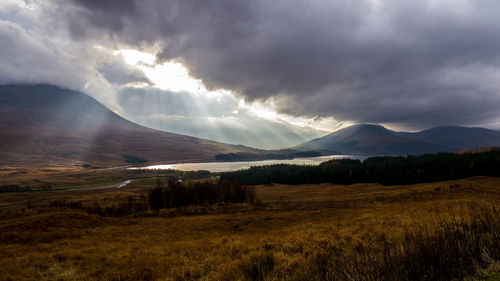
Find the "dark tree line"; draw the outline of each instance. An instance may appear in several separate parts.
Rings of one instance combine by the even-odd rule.
[[[225,180],[192,182],[188,183],[184,183],[177,181],[169,181],[165,184],[158,180],[157,185],[149,194],[149,204],[152,210],[157,211],[164,208],[180,208],[184,206],[195,206],[212,205],[222,203],[254,203],[255,199],[255,193],[253,189],[242,185],[239,181]]]
[[[119,202],[115,204],[104,207],[100,205],[96,202],[92,205],[84,205],[82,200],[76,201],[56,200],[45,206],[46,207],[54,208],[75,209],[82,210],[88,213],[92,214],[96,214],[102,216],[121,217],[144,212],[148,210],[148,205],[146,199],[146,197],[141,195],[142,196],[128,196],[125,201]]]
[[[500,150],[486,152],[457,154],[453,153],[447,153],[429,154],[418,156],[394,157],[375,157],[369,158],[363,161],[347,159],[326,161],[317,166],[307,166],[282,164],[257,167],[251,167],[251,169],[221,174],[221,179],[236,180],[248,185],[252,185],[274,183],[291,184],[322,183],[327,182],[341,184],[349,184],[365,182],[375,182],[386,185],[407,184],[464,178],[474,176],[500,176]]]
[[[33,189],[28,185],[22,186],[15,184],[9,184],[7,185],[0,185],[0,193],[3,192],[23,192],[35,190],[44,191],[52,190],[52,186],[49,184],[45,184],[41,186],[39,186]]]

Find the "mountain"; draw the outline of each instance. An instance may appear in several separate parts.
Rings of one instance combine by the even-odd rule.
[[[481,128],[472,128],[453,126],[445,126],[437,127],[422,131],[413,133],[407,132],[397,132],[389,130],[380,125],[362,124],[348,127],[332,133],[324,137],[312,140],[296,147],[296,149],[303,150],[325,150],[338,151],[344,154],[398,155],[415,155],[427,153],[446,152],[452,152],[479,147],[500,145],[500,132]]]
[[[0,89],[0,167],[60,167],[69,166],[73,167],[90,166],[108,167],[124,165],[128,163],[182,161],[207,161],[214,160],[216,155],[228,153],[255,153],[257,150],[241,146],[223,144],[202,139],[155,130],[135,124],[114,113],[94,99],[85,94],[48,85],[2,85]]]
[[[401,132],[399,135],[423,141],[440,143],[459,147],[463,149],[479,148],[482,147],[496,146],[500,145],[500,132],[483,128],[475,127],[445,126],[440,126],[418,132],[410,133]]]

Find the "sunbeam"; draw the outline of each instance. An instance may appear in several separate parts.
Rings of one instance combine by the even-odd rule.
[[[141,124],[159,129],[228,143],[239,144],[262,148],[285,148],[313,138],[324,135],[340,124],[334,118],[312,118],[296,117],[277,113],[272,100],[247,102],[230,91],[225,89],[216,89],[208,90],[201,80],[191,77],[186,67],[177,62],[158,62],[153,54],[130,49],[114,51],[115,56],[121,57],[128,64],[142,71],[154,85],[135,85],[131,87],[123,86],[119,89],[118,100],[120,106],[124,107],[124,116]]]

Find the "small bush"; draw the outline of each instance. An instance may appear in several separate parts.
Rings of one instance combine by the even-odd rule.
[[[156,212],[158,212],[163,206],[163,194],[162,189],[161,187],[157,187],[152,190],[151,191],[149,195],[149,205],[152,210]]]
[[[262,253],[255,255],[253,255],[241,264],[241,270],[243,274],[248,280],[255,281],[260,281],[265,280],[267,275],[273,271],[275,264],[275,259],[273,253],[267,250]]]

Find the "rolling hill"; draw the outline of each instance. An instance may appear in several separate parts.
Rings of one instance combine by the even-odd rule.
[[[398,133],[399,135],[423,141],[439,143],[459,147],[463,149],[468,149],[485,147],[496,146],[500,145],[500,132],[483,128],[475,127],[445,126],[441,126],[413,133],[406,133],[404,132]]]
[[[110,167],[124,165],[128,162],[185,161],[203,161],[214,160],[216,155],[226,153],[255,153],[257,150],[241,146],[223,144],[211,141],[150,129],[131,122],[119,116],[92,98],[85,94],[48,85],[2,85],[0,91],[0,167],[59,167],[70,166],[74,167],[89,166]]]
[[[473,128],[454,126],[441,126],[418,132],[397,132],[389,130],[379,125],[363,124],[348,127],[332,133],[324,137],[312,140],[296,147],[296,149],[303,150],[325,150],[338,151],[344,154],[396,155],[415,155],[427,153],[446,152],[452,152],[481,147],[500,145],[500,132],[481,128]]]

